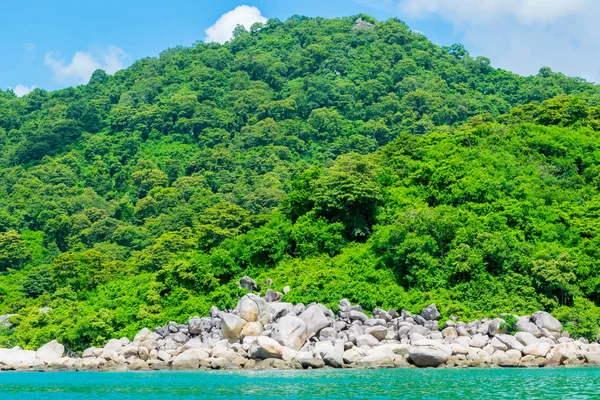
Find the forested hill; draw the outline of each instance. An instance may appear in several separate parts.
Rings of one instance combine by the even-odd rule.
[[[0,314],[11,314],[12,328],[0,330],[0,344],[32,347],[56,339],[76,349],[168,322],[207,313],[210,306],[231,307],[240,293],[236,280],[245,274],[262,281],[273,279],[273,289],[292,288],[283,300],[335,304],[344,297],[364,306],[417,310],[435,300],[444,317],[495,316],[503,312],[524,313],[544,309],[554,312],[574,335],[596,336],[600,317],[600,177],[600,87],[542,68],[537,76],[525,77],[491,67],[489,59],[470,56],[461,45],[440,48],[396,19],[381,22],[362,16],[328,20],[298,17],[235,30],[235,39],[225,45],[205,44],[167,50],[157,58],[146,58],[112,76],[97,70],[87,85],[51,92],[38,89],[22,98],[0,90]]]

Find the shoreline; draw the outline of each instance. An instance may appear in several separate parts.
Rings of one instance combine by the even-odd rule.
[[[522,368],[591,367],[600,366],[600,344],[571,338],[556,318],[544,311],[516,318],[484,319],[468,322],[449,320],[442,323],[435,304],[428,305],[418,315],[405,311],[374,309],[369,317],[361,307],[342,299],[337,313],[318,303],[306,305],[281,302],[282,294],[268,289],[264,297],[249,293],[241,298],[234,310],[222,311],[213,306],[208,317],[193,317],[187,323],[179,324],[173,321],[152,330],[144,328],[131,340],[127,338],[111,339],[103,347],[86,349],[79,357],[65,357],[65,347],[55,340],[34,351],[17,348],[0,350],[0,371],[46,372],[59,371],[93,371],[114,372],[137,371],[262,370],[353,369],[424,368]],[[251,292],[257,285],[246,276],[239,283]],[[509,330],[518,332],[509,335]]]

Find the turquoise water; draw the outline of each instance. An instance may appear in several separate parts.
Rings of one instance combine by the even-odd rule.
[[[328,370],[304,371],[195,372],[144,372],[110,373],[76,372],[44,373],[0,373],[0,399],[31,399],[63,400],[80,399],[170,399],[174,400],[203,399],[379,399],[387,398],[408,399],[451,399],[460,398],[468,400],[489,399],[600,399],[600,369],[520,369],[416,370]]]

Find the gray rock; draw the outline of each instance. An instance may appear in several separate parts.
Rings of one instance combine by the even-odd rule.
[[[2,325],[8,328],[12,326],[12,325],[9,321],[10,318],[17,315],[18,314],[5,314],[0,316],[0,325]]]
[[[285,286],[282,291],[284,295],[290,292],[290,290],[291,290],[289,286]]]
[[[559,334],[562,330],[562,324],[555,318],[550,314],[546,312],[541,311],[534,313],[531,317],[531,321],[537,325],[540,330],[545,329],[553,333]]]
[[[363,346],[367,346],[371,347],[372,346],[376,346],[379,344],[379,340],[373,336],[369,334],[364,334],[362,335],[361,335],[356,338],[356,342],[357,346],[361,347]]]
[[[283,294],[284,293],[277,292],[270,289],[267,289],[266,293],[264,297],[265,301],[267,301],[269,303],[276,302],[278,301],[282,298]]]
[[[241,338],[241,332],[243,328],[246,323],[246,321],[238,316],[230,313],[222,313],[221,315],[223,334],[225,338],[231,343],[239,343]]]
[[[432,340],[424,339],[415,342],[409,349],[409,358],[417,367],[436,367],[446,362],[452,355],[452,351],[451,347],[444,345]]]
[[[275,325],[272,330],[271,337],[282,345],[299,351],[304,345],[309,336],[308,325],[301,318],[289,316],[283,316]]]
[[[489,324],[488,331],[489,336],[494,336],[498,334],[505,333],[503,334],[507,333],[506,329],[502,329],[501,327],[505,322],[505,320],[500,318],[496,318],[496,319],[491,320]]]
[[[309,336],[313,336],[317,334],[320,330],[326,327],[330,326],[330,322],[323,312],[322,308],[317,305],[309,306],[303,313],[299,315],[299,318],[303,320],[307,326],[308,330]]]
[[[515,337],[515,336],[504,334],[498,334],[493,338],[496,338],[506,345],[508,349],[508,350],[515,349],[521,351],[522,351],[524,347]]]
[[[437,309],[435,304],[431,304],[423,309],[420,314],[425,320],[431,321],[435,321],[439,320],[440,316],[440,314],[438,310]]]
[[[211,318],[217,318],[219,316],[220,312],[219,308],[215,307],[217,306],[212,306],[210,309],[210,310],[209,314]]]
[[[425,318],[420,315],[415,315],[414,318],[413,317],[415,323],[419,325],[424,326],[427,321]]]
[[[344,365],[343,357],[344,349],[342,341],[337,341],[335,345],[328,341],[323,342],[318,342],[315,346],[314,352],[319,354],[325,363],[330,366],[336,368],[340,368]]]
[[[352,364],[356,363],[362,359],[366,354],[363,350],[355,347],[354,347],[345,351],[342,356],[345,363]]]
[[[363,322],[367,321],[369,318],[362,312],[355,310],[351,310],[348,314],[350,320],[355,321],[353,320],[357,320]]]
[[[541,332],[537,325],[534,323],[529,321],[529,317],[525,317],[527,318],[520,319],[518,320],[517,325],[517,329],[522,332],[526,332],[531,334],[537,338],[541,337]]]
[[[388,333],[388,329],[384,326],[376,325],[378,326],[375,326],[369,327],[365,329],[365,333],[371,335],[377,339],[379,341],[381,341],[385,339]]]
[[[528,332],[517,332],[515,335],[515,339],[519,341],[523,346],[528,346],[530,345],[538,342],[538,340],[535,336]]]
[[[258,287],[255,281],[249,277],[245,276],[239,280],[238,283],[239,287],[245,289],[249,291],[253,291],[254,292],[258,290]]]
[[[286,315],[293,312],[294,306],[290,303],[280,302],[270,303],[273,319],[277,320]]]

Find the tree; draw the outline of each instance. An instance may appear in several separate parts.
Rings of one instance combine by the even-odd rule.
[[[26,246],[26,244],[21,234],[13,230],[0,234],[0,271],[5,271],[8,269],[20,269],[29,259],[31,255],[30,251]]]

